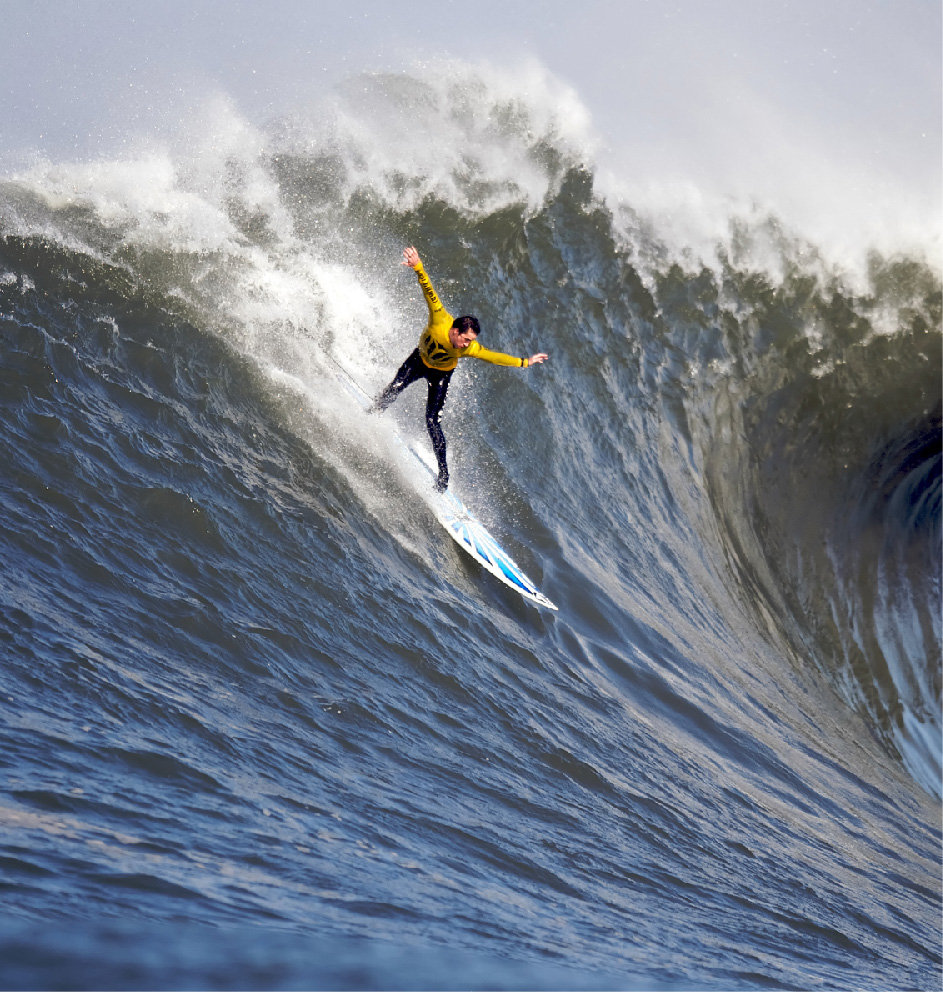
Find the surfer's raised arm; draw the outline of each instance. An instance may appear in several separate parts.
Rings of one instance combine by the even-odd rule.
[[[429,328],[438,325],[446,326],[450,325],[453,318],[445,309],[441,301],[437,295],[428,276],[425,272],[417,250],[412,246],[403,250],[403,264],[411,267],[415,271],[426,300],[429,311]]]

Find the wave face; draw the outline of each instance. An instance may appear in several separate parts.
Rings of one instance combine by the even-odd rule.
[[[3,778],[0,811],[9,982],[49,986],[84,961],[92,988],[127,972],[129,941],[157,985],[239,982],[369,987],[488,985],[511,987],[940,987],[941,301],[939,273],[919,255],[870,253],[866,270],[850,276],[774,216],[738,214],[704,260],[660,237],[657,214],[599,191],[579,106],[549,79],[518,87],[468,71],[445,82],[376,76],[355,81],[318,115],[254,130],[224,103],[208,104],[180,143],[139,148],[124,161],[43,165],[0,184],[0,502]],[[338,367],[376,391],[414,345],[426,311],[413,276],[397,264],[402,245],[415,242],[447,307],[480,316],[486,346],[552,359],[527,373],[466,362],[454,377],[445,416],[454,486],[561,610],[541,613],[492,580],[448,540],[395,449],[389,424],[422,437],[421,397],[407,392],[385,418],[360,417],[337,382]],[[80,944],[47,933],[50,918],[83,935]]]

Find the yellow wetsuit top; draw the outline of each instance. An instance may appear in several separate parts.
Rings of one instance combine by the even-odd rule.
[[[474,357],[497,365],[519,367],[527,367],[529,360],[485,349],[475,339],[462,349],[454,348],[449,339],[449,330],[452,326],[454,319],[441,303],[421,263],[414,267],[425,296],[429,311],[429,323],[420,338],[419,349],[421,360],[428,367],[442,371],[449,371],[455,368],[459,358]]]

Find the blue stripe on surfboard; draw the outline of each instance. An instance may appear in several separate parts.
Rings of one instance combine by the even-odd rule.
[[[462,524],[461,531],[463,541],[476,555],[480,560],[498,570],[514,586],[532,596],[539,596],[544,599],[535,586],[504,550],[500,548],[491,536],[478,527],[472,528]]]
[[[454,494],[447,492],[442,500],[440,518],[456,541],[463,546],[468,553],[494,575],[526,597],[537,603],[553,610],[558,609],[535,585],[475,517]]]

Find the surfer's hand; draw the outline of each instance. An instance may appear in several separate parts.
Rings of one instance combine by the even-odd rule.
[[[536,364],[540,364],[547,360],[549,356],[545,353],[536,353],[528,359],[528,367]]]
[[[420,264],[420,257],[415,247],[410,246],[403,250],[403,264],[408,266],[414,268]]]

